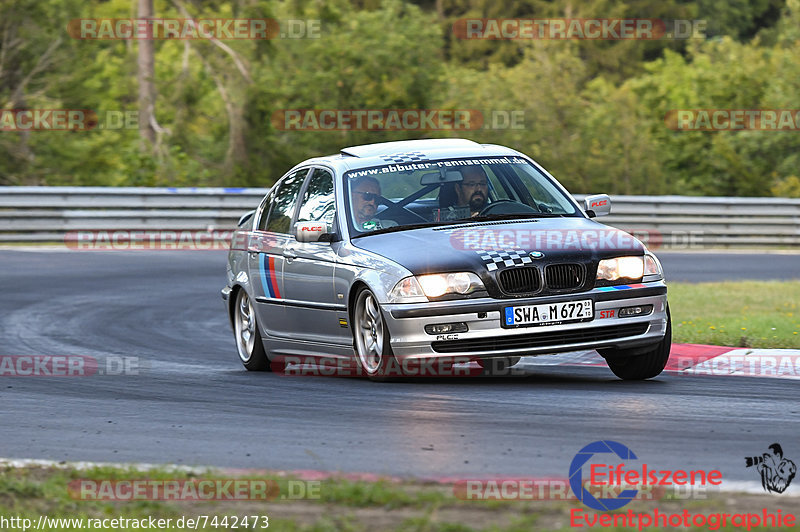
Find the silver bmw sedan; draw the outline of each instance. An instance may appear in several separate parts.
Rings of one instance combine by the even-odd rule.
[[[303,161],[279,179],[255,210],[242,216],[229,251],[226,286],[221,290],[234,332],[239,358],[246,369],[267,371],[312,361],[338,370],[335,374],[361,375],[377,380],[420,374],[455,375],[466,365],[485,369],[511,368],[522,356],[551,356],[570,351],[594,349],[604,357],[610,369],[621,379],[646,379],[660,375],[670,354],[671,329],[666,287],[660,262],[638,239],[593,219],[611,211],[608,195],[588,195],[581,206],[542,166],[516,150],[457,138],[392,142],[344,148],[337,154]]]

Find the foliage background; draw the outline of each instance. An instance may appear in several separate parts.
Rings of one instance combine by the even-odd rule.
[[[512,146],[536,158],[574,192],[771,196],[800,196],[800,132],[675,132],[664,125],[667,110],[685,108],[800,109],[800,0],[422,0],[410,3],[397,0],[154,0],[156,17],[261,18],[321,20],[321,37],[314,39],[277,39],[266,41],[224,41],[242,62],[246,76],[227,52],[207,41],[155,41],[156,118],[164,132],[156,149],[143,143],[136,128],[80,132],[0,132],[0,185],[268,186],[295,163],[307,157],[336,152],[343,146],[408,138],[456,136]],[[0,5],[0,105],[4,108],[87,108],[101,111],[137,111],[137,41],[72,40],[65,27],[74,18],[135,18],[137,0],[4,0]],[[460,40],[452,34],[452,22],[463,17],[565,17],[703,19],[709,24],[705,38],[647,41],[528,41]],[[473,109],[523,112],[525,128],[450,132],[279,131],[270,122],[274,110],[303,108]]]

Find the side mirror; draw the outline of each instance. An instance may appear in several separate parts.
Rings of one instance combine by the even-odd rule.
[[[609,196],[605,194],[600,194],[596,195],[587,196],[584,200],[584,209],[587,215],[591,218],[608,215],[611,211],[611,204]]]
[[[240,227],[253,217],[256,211],[255,210],[251,210],[240,217],[237,223],[237,226]]]
[[[325,222],[297,222],[295,225],[295,235],[298,242],[308,242],[331,241],[332,235],[330,225]]]

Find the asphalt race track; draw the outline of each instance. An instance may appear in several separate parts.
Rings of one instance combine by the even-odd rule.
[[[732,280],[783,280],[800,279],[800,255],[793,253],[771,253],[767,255],[756,253],[727,252],[723,253],[675,252],[656,251],[664,269],[667,281],[696,282],[710,282]]]
[[[762,454],[773,441],[781,443],[788,458],[800,460],[800,406],[797,381],[743,377],[693,377],[666,375],[644,383],[619,382],[606,368],[536,367],[523,377],[421,380],[382,384],[351,378],[297,377],[247,373],[241,367],[219,293],[224,281],[225,253],[197,251],[80,252],[4,250],[0,252],[0,355],[80,355],[99,358],[134,357],[139,374],[80,377],[0,377],[0,457],[78,461],[168,463],[275,469],[306,469],[436,477],[460,477],[506,475],[567,476],[570,460],[581,447],[600,438],[623,442],[652,467],[679,469],[721,469],[726,480],[758,481],[756,472],[745,470],[743,457]],[[661,254],[669,280],[695,281],[730,278],[785,278],[800,275],[797,255],[721,254]]]

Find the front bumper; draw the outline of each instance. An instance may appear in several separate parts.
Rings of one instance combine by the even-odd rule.
[[[529,356],[587,349],[628,349],[654,344],[661,340],[666,332],[667,316],[666,285],[662,281],[643,284],[638,288],[602,288],[580,293],[548,297],[500,300],[488,298],[420,304],[388,304],[382,306],[391,336],[392,349],[396,357],[403,359],[443,357],[458,357],[487,358],[503,356]],[[594,320],[586,322],[509,329],[501,326],[501,315],[503,307],[572,301],[581,299],[592,299],[594,307]],[[463,333],[432,335],[425,332],[425,325],[464,322],[469,330]],[[653,305],[653,313],[644,316],[619,318],[618,313],[620,307]]]

